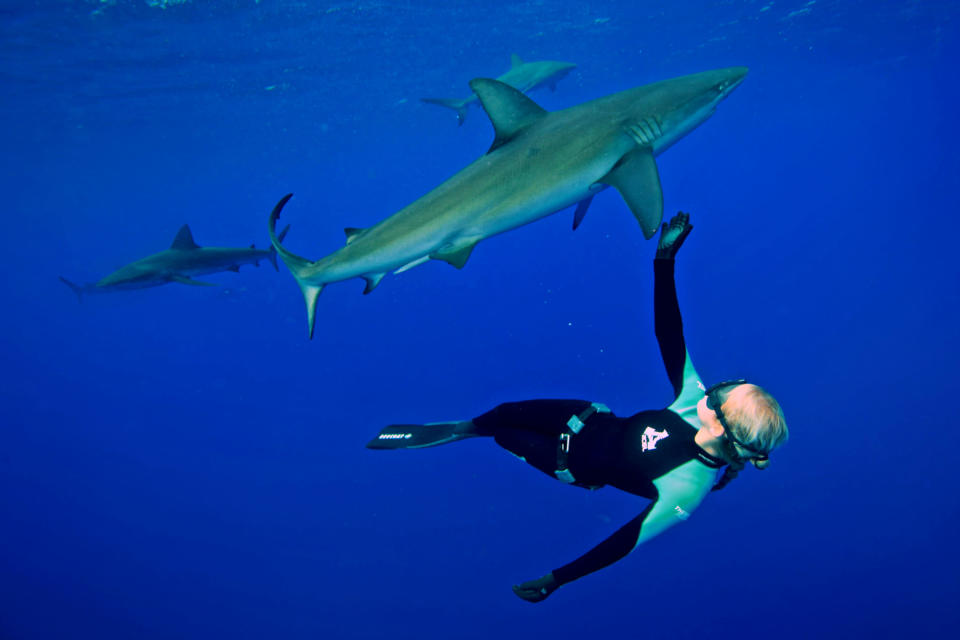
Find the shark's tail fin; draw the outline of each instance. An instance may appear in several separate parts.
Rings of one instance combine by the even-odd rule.
[[[269,252],[268,258],[274,267],[276,271],[280,272],[279,271],[277,259],[277,250],[272,243]],[[289,224],[284,227],[284,228],[277,236],[277,240],[282,243],[286,236],[290,228]]]
[[[453,109],[457,113],[458,125],[462,125],[464,123],[469,102],[468,100],[449,99],[437,98],[421,98],[422,102],[433,104]]]
[[[59,275],[59,280],[69,287],[77,295],[79,303],[83,301],[84,287],[72,282],[65,278]]]
[[[308,280],[306,271],[313,264],[308,260],[291,252],[282,246],[281,241],[286,232],[286,228],[279,236],[275,229],[281,210],[293,194],[287,194],[276,205],[270,215],[268,225],[272,247],[289,269],[297,281],[303,293],[307,308],[309,336],[311,340],[314,332],[316,303],[325,283],[317,284]]]

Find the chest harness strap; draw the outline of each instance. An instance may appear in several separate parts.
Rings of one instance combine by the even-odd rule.
[[[604,404],[594,402],[579,414],[574,415],[567,421],[565,431],[560,434],[557,451],[557,468],[554,474],[560,481],[570,484],[575,484],[576,480],[568,467],[568,460],[572,439],[585,425],[588,419],[598,413],[611,413],[610,409]]]

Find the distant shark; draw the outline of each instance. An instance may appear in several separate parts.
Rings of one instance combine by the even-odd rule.
[[[250,264],[259,266],[259,260],[268,259],[278,271],[276,251],[272,246],[267,250],[257,250],[253,244],[248,248],[201,247],[195,243],[189,226],[185,224],[180,228],[169,249],[144,258],[123,267],[95,283],[79,285],[61,276],[60,280],[72,289],[81,300],[84,295],[125,290],[149,288],[174,282],[197,286],[217,286],[213,284],[193,279],[194,276],[226,271],[238,272],[241,265]],[[289,229],[289,225],[277,237],[281,242]]]
[[[495,79],[524,93],[540,87],[548,86],[552,90],[556,90],[556,83],[577,66],[571,63],[555,61],[547,61],[525,62],[514,53],[511,57],[511,69]],[[421,98],[423,102],[447,107],[456,111],[459,125],[463,125],[469,105],[478,101],[477,94],[472,94],[466,99]]]
[[[576,204],[573,227],[579,226],[595,194],[611,185],[621,194],[649,240],[662,220],[663,198],[655,157],[710,117],[720,103],[742,82],[748,71],[745,67],[731,67],[671,79],[621,92],[550,114],[517,90],[493,79],[474,79],[471,84],[493,124],[496,138],[486,154],[434,189],[390,217],[366,229],[346,228],[347,245],[318,261],[310,261],[283,248],[274,228],[281,211],[292,193],[280,200],[269,217],[269,232],[274,247],[299,283],[307,305],[309,332],[313,336],[317,298],[326,284],[356,277],[366,280],[365,294],[373,290],[388,271],[398,273],[434,258],[462,269],[476,243]]]

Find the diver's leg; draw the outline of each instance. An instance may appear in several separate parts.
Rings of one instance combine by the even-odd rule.
[[[579,400],[530,400],[502,404],[472,420],[424,424],[390,424],[365,446],[371,449],[414,449],[441,445],[471,437],[484,436],[495,436],[499,445],[527,459],[533,449],[539,450],[545,446],[544,438],[556,446],[556,440],[565,429],[565,425],[571,416],[581,413],[591,403]],[[529,436],[541,436],[536,439]]]
[[[581,400],[552,400],[548,399],[505,403],[484,414],[473,419],[474,430],[481,435],[492,435],[498,445],[544,473],[555,479],[558,466],[558,449],[560,436],[567,432],[567,423],[572,416],[580,415],[591,403]]]
[[[445,422],[420,425],[414,424],[399,424],[389,425],[381,430],[377,436],[367,443],[366,447],[372,449],[413,449],[437,446],[480,435],[475,430],[471,421],[460,421],[456,422]]]
[[[499,435],[507,431],[520,430],[532,432],[551,438],[556,438],[566,431],[566,425],[570,418],[583,412],[592,403],[582,400],[556,399],[539,399],[515,402],[504,403],[472,420],[475,430],[482,435]]]

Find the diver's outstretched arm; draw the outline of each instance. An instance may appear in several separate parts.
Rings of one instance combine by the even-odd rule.
[[[680,212],[667,223],[663,223],[654,264],[655,283],[654,294],[655,331],[664,364],[675,394],[675,398],[679,397],[683,389],[685,375],[685,366],[687,353],[683,333],[682,319],[677,296],[674,277],[674,259],[677,252],[692,229],[689,220],[689,214]]]

